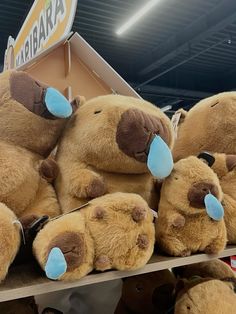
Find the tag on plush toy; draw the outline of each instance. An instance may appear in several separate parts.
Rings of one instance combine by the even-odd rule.
[[[45,271],[46,275],[49,279],[56,280],[58,279],[66,272],[67,268],[67,263],[63,254],[61,250],[57,247],[55,247],[50,251],[45,268]]]
[[[51,87],[50,87],[46,89],[45,101],[46,105],[46,106],[49,112],[56,117],[61,118],[67,118],[71,116],[72,112],[72,107],[69,101],[57,90]]]
[[[224,209],[222,205],[217,198],[213,195],[209,193],[209,194],[205,196],[204,200],[206,211],[209,217],[213,219],[214,220],[219,221],[223,218],[224,214]]]
[[[150,146],[150,149],[148,154],[147,165],[152,175],[158,178],[162,179],[170,175],[171,172],[173,168],[173,158],[169,147],[168,146],[161,137],[156,135],[153,140]]]

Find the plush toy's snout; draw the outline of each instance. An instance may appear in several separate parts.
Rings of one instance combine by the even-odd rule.
[[[121,150],[127,155],[134,158],[138,161],[143,162],[147,162],[147,158],[150,144],[154,136],[155,135],[159,135],[167,144],[169,141],[169,136],[168,131],[163,123],[160,118],[153,116],[142,111],[137,109],[129,109],[123,113],[120,120],[117,128],[116,139],[118,145]]]
[[[10,77],[10,89],[11,97],[15,100],[21,104],[30,111],[42,117],[47,119],[64,118],[68,118],[72,113],[72,107],[68,100],[58,91],[55,89],[35,80],[30,76],[26,73],[22,72],[13,72]]]
[[[197,208],[203,208],[205,207],[204,200],[205,198],[209,193],[213,195],[217,198],[219,194],[219,192],[217,186],[213,184],[201,182],[199,182],[194,184],[193,184],[189,190],[188,195],[188,197],[187,195],[190,205],[191,206]]]

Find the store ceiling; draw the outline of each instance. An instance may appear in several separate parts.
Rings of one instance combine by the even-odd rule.
[[[236,0],[162,0],[141,21],[122,36],[117,36],[115,32],[130,16],[143,6],[146,0],[78,0],[78,6],[74,23],[73,30],[78,32],[145,98],[161,107],[169,105],[175,110],[181,107],[189,108],[200,99],[217,92],[236,89]],[[0,57],[2,61],[8,35],[16,36],[33,2],[32,0],[0,0]]]

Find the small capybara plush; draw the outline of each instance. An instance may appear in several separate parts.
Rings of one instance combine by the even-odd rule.
[[[158,244],[166,253],[176,256],[187,256],[195,252],[199,251],[211,254],[216,254],[225,248],[226,241],[226,230],[223,218],[215,219],[208,213],[205,201],[209,194],[214,200],[214,205],[210,209],[213,211],[219,207],[222,209],[220,202],[223,196],[217,175],[213,171],[207,164],[197,157],[190,156],[175,163],[174,168],[170,176],[164,180],[161,191],[158,215],[156,222],[156,239]]]

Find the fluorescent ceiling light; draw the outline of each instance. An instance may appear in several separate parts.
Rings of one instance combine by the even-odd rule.
[[[123,34],[126,31],[132,26],[139,20],[148,12],[159,2],[161,1],[159,0],[150,0],[152,1],[148,1],[144,7],[143,7],[135,14],[122,26],[116,31],[116,34],[119,35]]]
[[[167,105],[167,106],[161,108],[161,111],[165,112],[172,109],[172,106],[171,105]]]

